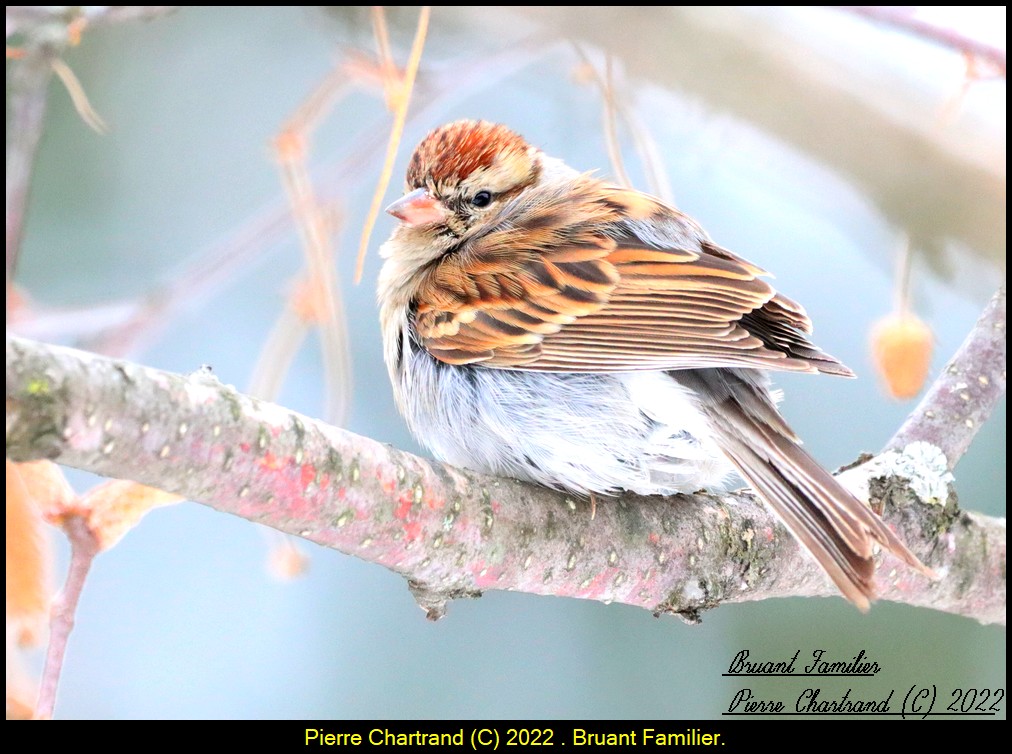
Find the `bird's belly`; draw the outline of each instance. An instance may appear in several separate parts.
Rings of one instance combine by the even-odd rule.
[[[709,431],[690,394],[667,374],[656,372],[613,374],[547,373],[444,365],[423,352],[413,353],[414,365],[402,372],[401,403],[411,430],[439,459],[455,465],[583,493],[614,493],[627,489],[642,494],[671,494],[721,486],[733,469],[709,437]]]

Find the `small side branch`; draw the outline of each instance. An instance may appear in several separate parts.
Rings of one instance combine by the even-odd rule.
[[[917,407],[886,446],[885,450],[901,450],[913,442],[922,441],[932,444],[944,453],[949,469],[953,469],[969,447],[974,437],[1006,391],[1006,291],[1004,283],[993,296],[972,330]]]
[[[78,516],[71,516],[62,524],[71,544],[71,560],[64,589],[56,599],[51,609],[51,624],[50,639],[40,685],[38,702],[33,716],[37,719],[50,719],[54,711],[59,680],[70,635],[74,626],[77,606],[92,563],[99,550],[98,544],[84,520]]]

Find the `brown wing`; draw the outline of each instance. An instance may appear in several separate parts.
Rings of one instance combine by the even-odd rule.
[[[687,217],[638,192],[609,187],[584,177],[575,189],[525,197],[490,224],[489,231],[467,241],[426,274],[415,300],[415,329],[427,349],[436,359],[453,364],[479,363],[491,367],[581,372],[680,369],[733,366],[852,375],[849,369],[814,346],[806,336],[812,326],[803,309],[760,278],[766,272],[708,241],[703,231]],[[647,220],[663,228],[664,246],[637,238],[638,222]]]

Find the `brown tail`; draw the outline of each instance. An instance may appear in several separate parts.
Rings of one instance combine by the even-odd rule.
[[[857,499],[800,447],[794,434],[779,414],[759,376],[744,370],[720,369],[679,372],[672,374],[682,383],[692,387],[702,398],[702,404],[721,448],[747,481],[772,508],[788,529],[815,558],[846,597],[865,612],[875,597],[873,543],[877,542],[911,566],[932,577],[933,573],[920,562],[869,507]]]

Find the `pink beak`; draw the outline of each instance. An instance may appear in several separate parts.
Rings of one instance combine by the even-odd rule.
[[[443,222],[447,215],[446,210],[440,202],[431,196],[425,188],[420,188],[406,194],[388,206],[385,211],[397,218],[406,225],[412,227]]]

